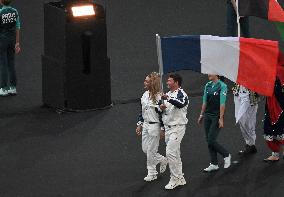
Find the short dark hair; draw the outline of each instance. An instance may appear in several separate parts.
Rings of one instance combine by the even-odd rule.
[[[179,74],[175,73],[172,73],[168,75],[168,78],[171,78],[175,81],[173,82],[178,82],[178,85],[181,86],[182,85],[182,81],[183,81],[181,76]]]
[[[223,76],[218,75],[218,78],[223,82],[225,82],[225,77]]]
[[[3,5],[7,5],[12,4],[10,3],[14,0],[1,0],[1,1]]]

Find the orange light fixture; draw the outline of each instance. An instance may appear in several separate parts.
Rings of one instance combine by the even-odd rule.
[[[95,15],[94,6],[92,5],[84,5],[80,6],[75,6],[71,7],[72,13],[74,17],[78,17],[91,16]]]

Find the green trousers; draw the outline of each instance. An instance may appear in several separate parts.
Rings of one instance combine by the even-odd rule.
[[[204,122],[204,123],[206,138],[211,159],[211,164],[216,165],[218,165],[218,162],[217,153],[221,154],[224,157],[230,156],[229,155],[228,151],[217,142],[217,138],[219,134],[220,130],[219,125],[219,116],[207,115],[205,113]]]

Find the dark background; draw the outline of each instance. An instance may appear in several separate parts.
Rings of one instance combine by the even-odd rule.
[[[19,11],[22,25],[21,34],[22,53],[17,56],[18,96],[14,97],[0,98],[0,197],[82,196],[217,196],[280,196],[284,191],[283,172],[284,160],[272,165],[263,163],[262,159],[271,153],[266,147],[262,135],[262,124],[264,101],[261,101],[258,114],[257,139],[258,154],[242,160],[236,153],[244,144],[238,127],[234,122],[234,106],[231,94],[228,99],[225,126],[220,135],[220,142],[229,149],[235,162],[228,171],[221,168],[219,172],[212,174],[204,174],[200,171],[209,165],[209,157],[204,137],[203,127],[199,127],[196,122],[201,106],[201,92],[207,80],[206,76],[188,71],[181,72],[185,81],[183,86],[190,96],[190,103],[188,113],[189,123],[181,148],[185,176],[188,183],[185,187],[169,192],[163,189],[169,179],[169,171],[153,183],[144,183],[146,159],[141,149],[141,139],[135,135],[136,119],[140,103],[117,104],[108,110],[83,113],[71,113],[57,114],[52,110],[41,107],[41,57],[43,50],[43,0],[15,0],[13,4]],[[143,92],[143,81],[147,73],[158,70],[156,48],[155,34],[167,35],[196,34],[226,35],[226,0],[109,0],[104,2],[107,9],[108,41],[108,52],[111,62],[112,100],[118,103],[139,98]],[[267,39],[279,40],[279,36],[273,24],[267,21],[251,17],[251,31],[253,37]],[[160,151],[164,154],[165,146],[161,139]]]

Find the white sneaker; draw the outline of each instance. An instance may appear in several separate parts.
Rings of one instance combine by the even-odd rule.
[[[229,154],[229,156],[224,158],[224,167],[225,169],[230,167],[231,163],[231,154]]]
[[[160,163],[160,173],[164,173],[166,170],[168,162],[166,158],[161,162]]]
[[[179,177],[180,185],[186,185],[186,181],[184,177],[180,178]]]
[[[0,96],[7,96],[8,95],[8,91],[3,88],[0,88]]]
[[[165,189],[170,190],[171,190],[177,187],[177,186],[181,186],[186,184],[186,182],[184,178],[185,177],[177,178],[171,177],[170,181],[169,182],[165,187]]]
[[[8,94],[12,95],[16,95],[17,93],[17,91],[15,87],[11,87],[7,90]]]
[[[219,169],[218,165],[214,165],[210,163],[209,167],[208,167],[203,170],[204,172],[208,172],[217,171]]]
[[[157,176],[155,175],[150,175],[148,174],[144,179],[144,181],[150,182],[157,179]]]

